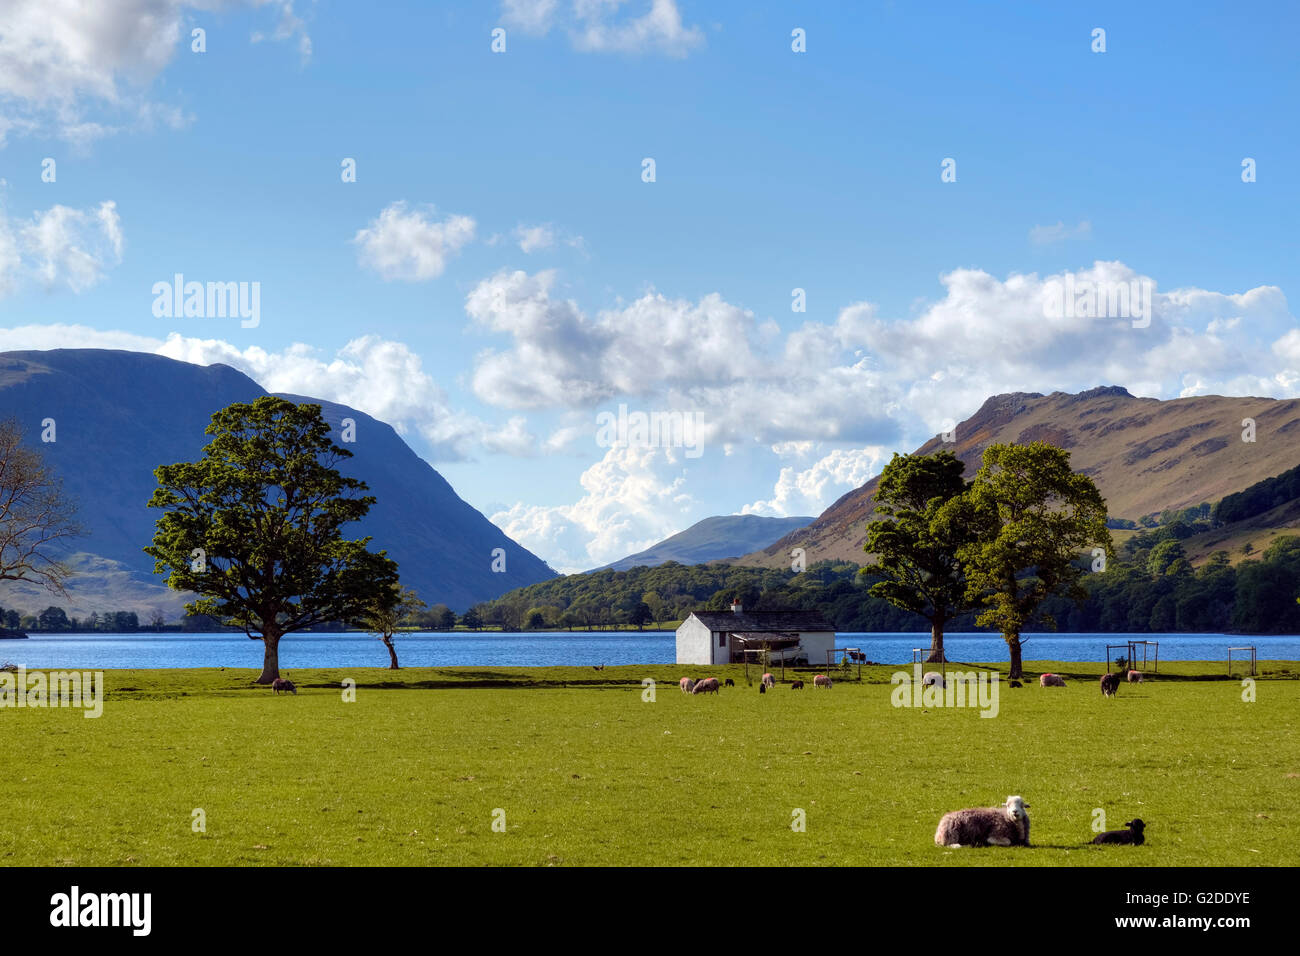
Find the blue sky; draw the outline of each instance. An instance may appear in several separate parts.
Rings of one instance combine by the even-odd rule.
[[[1027,5],[550,0],[466,3],[17,1],[0,12],[0,348],[126,347],[239,367],[267,387],[347,402],[392,423],[474,505],[557,568],[571,571],[615,560],[713,513],[814,514],[993,393],[1115,385],[1162,398],[1205,393],[1294,395],[1300,385],[1300,337],[1289,301],[1298,283],[1295,7],[1180,4]],[[1082,283],[1150,282],[1155,290],[1152,322],[1140,328],[1122,315],[1048,321],[1040,303],[1048,282],[1069,274]],[[179,272],[192,280],[260,283],[260,320],[155,317],[151,287]],[[662,445],[599,446],[595,417],[618,407],[693,415],[704,444],[699,458]],[[356,183],[340,180],[343,159],[356,159]],[[192,52],[192,29],[206,30],[206,52]],[[805,290],[806,312],[792,312],[792,289]],[[794,29],[806,31],[806,53],[791,50]],[[41,181],[44,159],[55,159],[56,181]],[[491,51],[495,28],[505,29],[505,53]],[[955,160],[956,182],[940,181],[946,158]],[[1243,159],[1255,160],[1255,182],[1242,182]],[[642,181],[644,158],[655,159],[655,182]]]

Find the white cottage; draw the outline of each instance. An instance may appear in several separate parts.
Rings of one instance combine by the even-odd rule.
[[[783,656],[787,662],[804,661],[814,665],[825,662],[827,651],[835,647],[835,627],[820,612],[799,610],[765,611],[745,613],[739,601],[734,601],[730,611],[714,612],[703,611],[690,614],[676,630],[676,659],[679,664],[712,665],[744,662],[746,650],[768,649],[772,659],[778,660]]]

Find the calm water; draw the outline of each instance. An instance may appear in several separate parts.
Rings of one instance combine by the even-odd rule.
[[[395,639],[400,663],[406,666],[526,666],[618,664],[669,664],[675,661],[674,632],[555,633],[404,634]],[[26,640],[0,640],[0,659],[35,668],[72,667],[94,669],[129,668],[260,667],[262,646],[239,634],[223,634],[35,635]],[[1105,659],[1105,645],[1121,643],[1130,638],[1159,640],[1161,660],[1225,660],[1227,647],[1256,644],[1259,659],[1300,660],[1300,636],[1186,635],[1046,634],[1025,636],[1025,660],[1095,661]],[[361,634],[310,634],[285,637],[280,646],[281,669],[313,667],[386,667],[387,651],[377,639]],[[911,663],[913,647],[928,647],[929,633],[840,634],[836,644],[861,648],[870,660],[890,664]],[[962,662],[1005,661],[1008,649],[998,635],[949,634],[945,641],[949,659]]]

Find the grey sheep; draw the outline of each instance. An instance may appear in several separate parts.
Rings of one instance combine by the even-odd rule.
[[[1027,806],[1021,796],[1009,796],[1004,805],[999,807],[966,809],[949,812],[942,817],[935,834],[935,843],[940,846],[951,847],[992,845],[1001,846],[1029,846],[1029,819],[1026,812]]]

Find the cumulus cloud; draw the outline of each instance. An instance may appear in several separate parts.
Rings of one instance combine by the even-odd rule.
[[[366,227],[358,231],[352,241],[358,246],[358,260],[362,266],[375,272],[386,280],[425,281],[440,276],[445,269],[447,261],[473,240],[476,227],[474,219],[456,214],[441,221],[435,220],[433,207],[429,207],[424,211],[408,210],[406,202],[399,201],[388,206]]]
[[[634,4],[633,9],[643,10],[639,15],[624,13],[628,0],[573,0],[564,4],[554,0],[502,0],[502,19],[506,24],[531,35],[545,35],[558,26],[566,30],[575,49],[585,52],[642,54],[653,53],[682,58],[704,44],[704,35],[698,27],[685,25],[675,0],[654,0]]]
[[[674,449],[627,446],[609,447],[602,458],[584,471],[579,479],[583,494],[573,505],[544,506],[519,503],[490,517],[512,539],[534,552],[545,556],[549,564],[566,574],[606,564],[652,545],[677,531],[696,503],[684,490],[685,478],[681,471],[681,457]]]
[[[82,145],[121,129],[123,124],[148,127],[162,114],[177,123],[180,113],[173,107],[163,107],[150,101],[146,89],[189,39],[187,18],[191,12],[215,10],[230,4],[215,0],[8,0],[0,6],[0,147],[7,132],[28,132],[48,128],[69,141]],[[278,39],[298,38],[300,52],[311,49],[304,23],[294,15],[292,0],[242,0],[243,5],[276,9],[281,17],[273,35]],[[88,119],[88,111],[101,110],[108,118]]]
[[[891,453],[881,446],[853,449],[835,449],[805,468],[790,466],[782,467],[770,499],[756,501],[743,507],[740,513],[782,517],[796,515],[818,515],[845,493],[861,486],[878,473]]]
[[[83,292],[101,280],[108,269],[120,263],[125,244],[115,201],[104,201],[97,208],[77,209],[57,204],[47,210],[34,212],[27,220],[11,219],[0,212],[0,296],[13,292],[29,278],[49,289],[65,287],[76,293]]]

